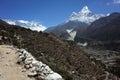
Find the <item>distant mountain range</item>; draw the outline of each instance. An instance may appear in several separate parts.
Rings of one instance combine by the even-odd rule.
[[[104,41],[109,40],[109,41],[113,40],[111,41],[119,40],[120,31],[119,26],[120,28],[120,13],[113,13],[108,15],[107,13],[107,15],[101,14],[95,14],[90,10],[89,9],[87,6],[83,7],[78,13],[74,12],[71,15],[67,20],[62,23],[57,25],[57,26],[50,27],[46,29],[47,28],[42,25],[36,22],[31,21],[19,20],[9,20],[7,19],[3,20],[10,24],[13,25],[18,25],[23,27],[28,28],[32,30],[42,31],[55,34],[56,35],[62,39],[64,40],[68,40],[78,42],[82,42],[90,40],[95,40]]]
[[[83,9],[79,12],[78,13],[74,12],[72,14],[69,18],[69,19],[65,21],[65,22],[53,27],[48,28],[44,31],[47,32],[51,32],[63,39],[66,40],[70,40],[74,41],[74,40],[76,36],[77,35],[81,35],[82,32],[83,34],[83,32],[90,24],[96,20],[97,20],[102,17],[104,17],[107,15],[99,14],[95,14],[90,11],[86,5],[84,8],[83,6]]]
[[[20,20],[15,20],[5,19],[3,20],[12,25],[18,25],[23,27],[28,28],[32,30],[39,31],[43,31],[47,28],[41,24],[37,22],[32,21]]]

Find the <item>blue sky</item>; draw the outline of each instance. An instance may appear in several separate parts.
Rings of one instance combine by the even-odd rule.
[[[120,12],[120,0],[0,0],[0,19],[7,19],[18,20],[22,20],[35,21],[39,22],[48,27],[51,26],[53,26],[63,22],[64,21],[70,16],[72,12],[79,12],[84,6],[88,6],[91,11],[95,13],[100,13],[105,14],[115,12]]]

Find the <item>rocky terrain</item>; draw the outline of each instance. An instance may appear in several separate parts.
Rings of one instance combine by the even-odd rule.
[[[53,33],[58,36],[62,39],[63,39],[67,42],[71,44],[76,44],[82,46],[88,46],[81,49],[88,54],[88,55],[93,57],[93,58],[99,62],[99,61],[103,63],[109,72],[111,72],[116,75],[119,76],[120,76],[120,62],[119,64],[120,58],[120,36],[119,38],[120,32],[120,13],[118,12],[111,13],[111,14],[98,19],[94,21],[86,27],[86,26],[80,24],[81,21],[80,13],[82,13],[85,15],[87,14],[87,18],[88,18],[89,15],[88,14],[91,13],[87,8],[81,11],[83,12],[78,13],[80,14],[74,13],[73,16],[69,19],[72,19],[72,21],[68,21],[67,23],[63,25],[63,24],[58,26],[52,30],[52,34]],[[60,32],[61,35],[58,35],[57,32]],[[77,26],[75,31],[75,23]],[[64,31],[60,31],[62,29],[64,29]],[[73,26],[73,21],[75,21],[74,24]],[[73,37],[69,38],[71,37],[69,36],[75,36]],[[86,21],[86,16],[85,18],[84,21],[85,19]],[[83,13],[84,11],[86,13]],[[88,20],[89,22],[89,19],[87,19]],[[74,28],[74,29],[70,29],[73,28]],[[79,20],[80,22],[78,22]],[[69,25],[71,26],[68,26]],[[65,35],[66,34],[68,35]],[[72,35],[73,34],[75,35]],[[67,37],[68,36],[70,37]]]
[[[62,40],[55,36],[51,34],[41,32],[33,31],[29,30],[31,29],[26,29],[19,26],[11,25],[10,25],[5,22],[1,20],[0,21],[0,44],[7,44],[16,46],[19,48],[23,48],[29,52],[39,61],[41,61],[48,65],[51,69],[59,74],[64,78],[62,79],[69,80],[108,80],[112,79],[113,80],[119,80],[119,78],[105,70],[104,65],[100,62],[96,62],[90,59],[90,57],[80,48],[73,45],[72,46],[67,43],[62,41]]]
[[[8,45],[0,45],[0,80],[36,80],[33,78],[29,78],[27,75],[29,72],[25,70],[25,72],[22,65],[19,65],[15,62],[17,62],[18,55],[16,53],[17,49],[12,46]]]
[[[8,45],[0,45],[0,65],[1,63],[0,68],[0,80],[37,80],[35,79],[40,80],[42,79],[47,80],[63,80],[61,76],[50,69],[49,66],[48,66],[40,61],[37,61],[30,53],[23,49],[18,49],[12,46]]]

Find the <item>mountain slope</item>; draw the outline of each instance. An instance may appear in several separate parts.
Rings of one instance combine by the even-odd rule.
[[[41,24],[40,24],[37,22],[32,21],[18,20],[9,20],[5,19],[3,20],[12,25],[18,25],[23,27],[28,28],[32,30],[39,31],[43,31],[47,28]]]
[[[120,36],[119,38],[120,32],[120,13],[115,13],[111,14],[111,15],[100,19],[94,22],[90,25],[90,28],[89,26],[85,32],[86,36],[90,37],[89,38],[101,40],[120,40]]]
[[[93,64],[92,60],[87,56],[85,54],[80,48],[68,45],[69,44],[65,43],[56,37],[50,34],[46,33],[39,32],[33,31],[29,30],[31,29],[26,29],[19,26],[10,25],[6,23],[5,22],[0,20],[0,34],[1,38],[0,40],[0,44],[11,44],[18,47],[23,48],[30,52],[31,52],[31,54],[35,56],[38,60],[42,61],[49,65],[52,69],[53,70],[57,72],[62,75],[65,80],[91,80],[95,79],[98,80],[102,80],[106,79],[107,76],[109,80],[110,79],[115,80],[116,80],[112,75],[112,77],[108,77],[109,75],[106,74],[104,68],[103,70],[103,66],[99,62],[95,64]],[[44,54],[39,54],[42,53]]]
[[[53,28],[49,28],[45,30],[45,32],[49,32],[50,34],[50,32],[65,40],[69,40],[69,38],[71,38],[70,40],[74,40],[74,36],[75,37],[78,29],[79,29],[81,33],[88,25],[85,23],[80,22],[76,21],[69,21],[69,22],[61,24]],[[73,32],[76,32],[74,33],[76,34],[72,35],[69,34]],[[70,30],[70,32],[67,31]],[[73,38],[72,38],[72,37],[73,37]]]
[[[104,49],[115,50],[120,51],[120,36],[119,38],[120,32],[120,13],[115,13],[111,14],[111,15],[100,19],[92,23],[91,26],[88,27],[85,31],[83,35],[85,38],[92,40],[92,42],[90,42],[90,46],[91,45],[95,47],[97,47],[97,46],[102,48]]]
[[[63,23],[53,27],[51,27],[45,30],[45,32],[49,32],[53,33],[62,39],[66,40],[70,40],[74,41],[74,40],[76,36],[80,36],[85,29],[94,21],[100,18],[106,16],[102,14],[95,14],[90,11],[86,5],[81,11],[77,13],[73,12],[71,16],[70,16],[68,20],[67,20]],[[67,30],[71,30],[72,31],[68,33]],[[70,35],[73,34],[75,35]]]

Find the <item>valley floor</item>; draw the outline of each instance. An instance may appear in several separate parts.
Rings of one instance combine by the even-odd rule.
[[[35,80],[33,79],[28,77],[27,74],[28,72],[27,71],[23,71],[22,66],[23,68],[23,66],[16,64],[17,58],[16,49],[12,47],[14,46],[12,46],[4,45],[0,45],[0,80]]]

